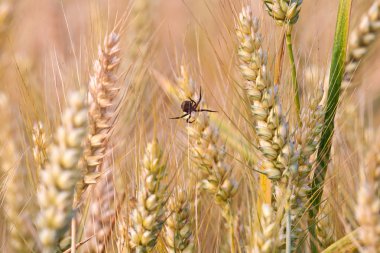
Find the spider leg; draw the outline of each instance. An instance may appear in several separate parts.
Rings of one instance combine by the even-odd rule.
[[[187,123],[191,123],[189,122],[191,118],[191,114],[188,114],[189,116],[186,120]]]
[[[168,118],[171,119],[180,119],[185,117],[189,115],[190,114],[186,113],[183,115],[178,117]]]
[[[201,87],[200,85],[200,90],[198,102],[196,103],[196,107],[198,107],[198,106],[201,101],[202,97],[202,92]]]
[[[199,109],[195,111],[199,112],[217,112],[217,111],[206,109]]]
[[[196,104],[196,102],[190,97],[187,98],[194,104]]]

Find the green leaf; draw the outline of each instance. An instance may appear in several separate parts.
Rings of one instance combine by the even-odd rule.
[[[317,248],[315,244],[316,232],[316,219],[321,201],[323,190],[323,186],[326,173],[330,158],[332,138],[334,131],[334,120],[338,104],[340,93],[340,89],[343,77],[345,65],[349,27],[350,15],[352,0],[340,0],[339,4],[337,20],[333,48],[332,55],[327,103],[325,106],[325,115],[323,129],[321,135],[321,140],[317,155],[317,167],[315,171],[312,183],[312,189],[309,198],[311,202],[311,207],[309,211],[310,220],[309,221],[309,230],[311,234],[311,241],[312,252],[317,252]]]

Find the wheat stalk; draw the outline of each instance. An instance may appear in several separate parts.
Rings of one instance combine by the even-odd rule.
[[[9,100],[7,96],[0,92],[0,111],[2,112],[0,118],[1,122],[8,122],[1,125],[0,132],[0,179],[5,179],[0,181],[0,185],[4,186],[4,199],[3,206],[5,219],[8,223],[9,240],[8,243],[11,249],[15,252],[30,252],[33,248],[35,244],[30,233],[24,224],[28,215],[24,210],[27,202],[25,196],[27,193],[24,188],[25,170],[19,166],[16,144],[14,140],[11,127],[12,117]]]
[[[163,162],[162,152],[156,139],[147,145],[144,157],[142,161],[142,181],[138,190],[137,203],[136,207],[132,211],[130,217],[131,221],[130,222],[131,226],[129,227],[130,247],[136,252],[150,252],[156,245],[158,236],[164,223],[165,217],[165,210],[164,206],[166,201],[166,185],[161,182],[164,177],[166,172],[166,166]]]
[[[256,169],[265,175],[270,179],[275,181],[275,185],[274,189],[276,200],[275,204],[277,211],[281,209],[280,206],[286,207],[285,214],[282,225],[286,227],[290,230],[291,217],[290,202],[291,200],[288,187],[291,186],[291,178],[298,168],[297,163],[298,158],[296,154],[294,145],[290,140],[288,123],[282,113],[282,109],[278,94],[278,87],[274,85],[267,67],[267,58],[266,54],[262,48],[262,35],[258,33],[259,25],[258,19],[253,18],[250,7],[246,6],[240,13],[236,26],[236,33],[239,43],[238,54],[240,62],[240,71],[245,80],[245,88],[250,101],[252,114],[255,124],[254,129],[258,139],[258,151],[262,160],[260,165],[263,169]],[[292,243],[287,241],[286,246]],[[287,240],[292,240],[288,235]]]
[[[360,63],[364,58],[368,52],[369,48],[376,40],[377,34],[380,30],[380,1],[376,0],[371,6],[369,10],[362,17],[359,24],[351,33],[349,39],[349,49],[347,54],[347,58],[344,73],[344,77],[342,85],[342,88],[345,89],[349,88],[352,82],[355,73],[360,65]]]
[[[111,153],[110,136],[117,116],[119,85],[116,74],[120,61],[119,55],[120,49],[119,42],[120,38],[117,33],[112,32],[105,37],[103,47],[99,46],[98,53],[98,58],[94,63],[94,74],[90,77],[89,90],[89,118],[90,128],[86,154],[87,170],[84,181],[81,186],[80,191],[84,191],[90,184],[93,184],[94,195],[90,203],[89,222],[86,226],[84,234],[86,239],[96,235],[87,245],[89,251],[95,252],[99,250],[101,252],[105,249],[112,232],[116,217],[114,202],[114,181],[113,179],[114,171],[110,154]],[[80,198],[80,192],[77,197]]]
[[[193,234],[192,221],[192,216],[190,208],[189,199],[186,192],[183,190],[178,190],[170,199],[168,205],[168,217],[165,223],[165,236],[166,248],[169,253],[189,253],[194,252]]]
[[[282,114],[281,104],[278,95],[278,88],[273,83],[267,67],[267,57],[262,48],[262,35],[258,32],[259,28],[258,20],[252,17],[251,11],[249,7],[243,9],[239,16],[236,27],[236,32],[239,43],[238,54],[240,61],[240,70],[245,80],[245,85],[250,102],[255,125],[254,129],[258,139],[258,150],[263,159],[260,165],[263,169],[256,169],[275,181],[274,190],[277,210],[282,204],[278,202],[286,200],[283,204],[287,214],[282,221],[283,228],[287,223],[292,222],[292,228],[290,234],[292,240],[297,240],[300,230],[293,221],[299,219],[305,210],[308,199],[307,195],[310,189],[310,173],[313,163],[310,159],[316,150],[322,125],[323,116],[321,102],[323,92],[317,92],[307,107],[301,110],[300,117],[302,124],[298,123],[297,131],[293,134],[289,134],[289,128],[287,120]]]
[[[231,176],[232,171],[231,167],[226,161],[226,151],[225,146],[219,144],[220,141],[219,132],[216,126],[210,120],[208,113],[203,113],[198,115],[192,115],[195,121],[191,124],[186,125],[191,141],[191,152],[200,174],[200,186],[215,197],[215,201],[221,208],[223,216],[228,224],[230,232],[230,241],[231,251],[235,252],[234,231],[234,216],[231,205],[233,197],[237,190],[238,186],[236,182]],[[179,96],[182,101],[190,99],[197,101],[200,95],[195,92],[195,85],[192,79],[190,78],[186,68],[181,65],[181,74],[177,81],[179,88]],[[205,108],[204,98],[199,104],[200,108]]]
[[[370,153],[368,159],[368,163],[365,170],[362,173],[357,199],[356,214],[356,219],[360,227],[359,230],[358,237],[361,247],[359,252],[371,253],[380,252],[380,176],[380,150],[377,143],[374,148]]]
[[[76,183],[80,180],[81,173],[78,167],[78,163],[82,153],[82,142],[86,136],[87,128],[87,109],[84,96],[78,92],[70,94],[67,108],[62,116],[62,124],[57,130],[54,142],[49,146],[48,161],[44,169],[40,174],[40,186],[37,195],[40,210],[36,221],[43,252],[55,252],[59,241],[68,229],[71,220],[74,213],[73,207],[74,192]]]

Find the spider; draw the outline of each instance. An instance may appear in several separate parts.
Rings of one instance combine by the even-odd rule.
[[[185,117],[188,116],[188,117],[186,120],[187,123],[192,123],[196,120],[190,121],[192,112],[217,112],[217,111],[205,109],[198,109],[198,107],[200,103],[202,98],[202,94],[201,87],[200,88],[200,93],[198,101],[196,102],[191,98],[182,102],[181,107],[182,111],[186,113],[185,114],[181,116],[172,118],[169,119],[180,119]]]

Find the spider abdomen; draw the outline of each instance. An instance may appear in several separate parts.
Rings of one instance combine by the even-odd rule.
[[[185,100],[187,101],[183,101],[181,105],[181,110],[182,108],[183,112],[190,114],[197,109],[195,108],[194,107],[194,106],[192,102],[193,101]]]

